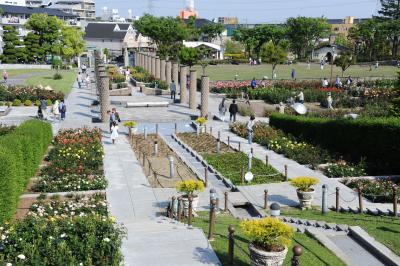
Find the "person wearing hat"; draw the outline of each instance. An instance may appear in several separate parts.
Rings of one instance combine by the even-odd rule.
[[[333,109],[332,102],[333,104],[333,100],[330,92],[328,92],[327,103],[328,104],[327,108],[329,109]]]

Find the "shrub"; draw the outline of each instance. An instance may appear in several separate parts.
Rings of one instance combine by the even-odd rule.
[[[393,179],[387,178],[372,179],[366,178],[360,178],[356,179],[343,179],[343,183],[349,187],[355,190],[361,188],[363,195],[374,202],[380,202],[393,203],[393,186],[396,185]],[[398,179],[397,185],[398,187],[400,181]]]
[[[35,102],[35,106],[40,106],[41,104],[40,100],[36,100]]]
[[[299,191],[308,192],[313,191],[313,189],[312,187],[320,182],[319,179],[313,177],[309,177],[305,176],[306,177],[298,177],[290,180],[290,185],[292,185],[294,187],[298,188]]]
[[[343,154],[353,162],[357,162],[364,157],[368,172],[374,174],[390,174],[400,172],[400,165],[398,162],[400,158],[400,142],[397,140],[400,135],[400,118],[369,118],[347,119],[335,119],[315,118],[275,114],[270,117],[270,125],[296,136],[300,137],[306,141],[317,144],[326,149]]]
[[[241,222],[240,226],[243,231],[245,235],[249,237],[251,242],[257,247],[267,251],[281,251],[291,244],[291,239],[294,235],[294,229],[288,225],[276,218],[268,217],[263,219],[251,220],[246,220]]]
[[[196,119],[196,123],[197,123],[201,126],[205,124],[207,122],[206,118],[202,117],[200,117]]]
[[[124,75],[120,74],[116,74],[112,77],[111,81],[112,79],[112,82],[117,83],[125,82],[126,81],[126,77]]]
[[[52,132],[50,124],[35,120],[31,120],[23,123],[12,132],[0,137],[0,223],[11,218],[15,211],[20,194],[24,191],[29,179],[35,174],[42,159],[52,138]]]
[[[332,164],[327,167],[324,172],[328,177],[335,177],[333,178],[340,177],[354,177],[365,176],[366,174],[363,162],[357,165],[349,164],[343,161],[340,161],[340,162]]]
[[[186,193],[186,195],[194,195],[192,194],[196,191],[198,191],[200,192],[204,190],[204,185],[202,181],[196,180],[186,180],[177,183],[176,188],[178,191]]]
[[[24,105],[27,106],[31,106],[32,105],[32,101],[30,100],[25,100]]]
[[[250,116],[255,114],[254,110],[249,106],[240,106],[239,109],[239,114],[243,116]]]
[[[64,77],[59,73],[55,73],[53,76],[53,79],[56,80],[60,80]]]
[[[15,99],[12,104],[12,106],[21,106],[22,103],[21,100],[17,99]]]
[[[51,99],[48,99],[46,100],[47,106],[51,106],[53,104]]]
[[[136,127],[137,123],[136,121],[127,121],[122,124],[125,126],[131,128]]]

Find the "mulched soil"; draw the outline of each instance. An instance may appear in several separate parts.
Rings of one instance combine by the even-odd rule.
[[[200,134],[198,135],[195,133],[179,133],[178,136],[182,141],[188,145],[197,152],[200,153],[217,153],[217,139],[215,138],[211,135],[207,133]],[[227,145],[221,142],[220,145],[221,152],[233,152],[233,150],[232,149],[228,149]]]

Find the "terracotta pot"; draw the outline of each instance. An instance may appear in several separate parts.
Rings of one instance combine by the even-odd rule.
[[[312,207],[312,204],[314,197],[315,192],[314,189],[312,191],[308,192],[301,191],[297,189],[297,195],[299,200],[300,206],[303,209],[307,209]]]
[[[250,257],[251,263],[252,266],[279,266],[283,265],[286,256],[288,251],[288,250],[287,246],[283,251],[277,252],[268,252],[264,250],[259,249],[252,244],[249,244]]]

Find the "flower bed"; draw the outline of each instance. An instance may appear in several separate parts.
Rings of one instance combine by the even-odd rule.
[[[57,92],[52,90],[47,90],[40,86],[36,87],[24,86],[6,86],[0,85],[0,101],[12,102],[16,100],[21,100],[19,101],[24,102],[29,99],[31,102],[35,102],[42,97],[53,102],[58,99],[59,100],[63,99],[65,95],[61,92]]]
[[[106,179],[101,175],[86,175],[66,174],[66,175],[55,177],[45,176],[41,176],[36,184],[32,188],[33,191],[38,192],[48,192],[77,191],[98,190],[105,189],[107,185]]]

